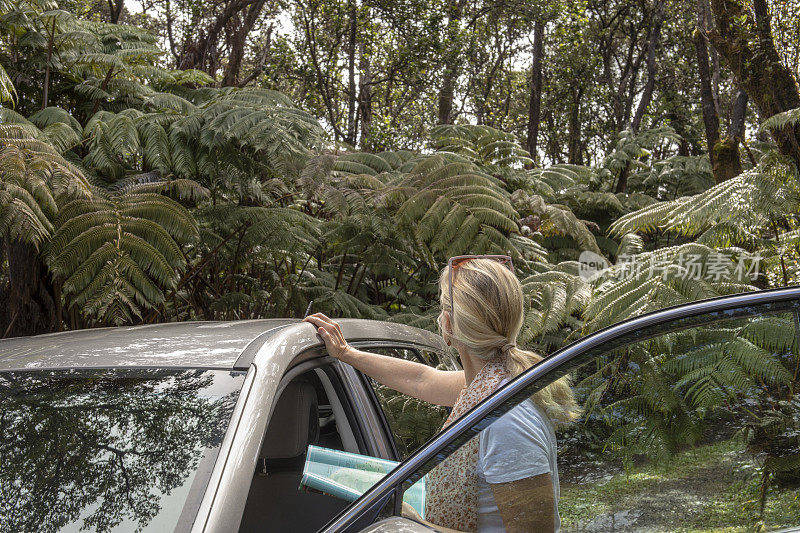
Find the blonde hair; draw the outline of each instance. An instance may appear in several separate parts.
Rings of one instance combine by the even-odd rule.
[[[522,327],[524,315],[522,286],[516,276],[509,268],[493,259],[471,259],[457,267],[453,280],[453,305],[455,309],[455,317],[450,304],[449,279],[449,266],[441,272],[439,280],[440,303],[443,311],[450,313],[453,340],[466,348],[468,352],[481,360],[486,361],[499,357],[504,358],[507,372],[512,379],[543,359],[538,353],[516,347],[516,340]],[[557,425],[569,423],[580,416],[580,409],[573,395],[569,378],[565,376],[555,381],[531,396],[534,402],[543,409],[552,422]]]

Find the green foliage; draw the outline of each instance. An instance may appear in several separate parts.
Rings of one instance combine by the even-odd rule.
[[[58,211],[58,201],[65,198],[80,196],[87,198],[91,196],[90,187],[80,170],[60,156],[57,150],[46,142],[31,137],[25,128],[14,125],[0,125],[0,235],[11,240],[20,240],[38,248],[52,236],[54,229],[54,219]]]
[[[538,267],[540,271],[522,279],[523,290],[529,303],[529,307],[525,317],[523,329],[518,342],[526,344],[532,343],[542,353],[548,353],[564,345],[567,338],[579,327],[579,322],[574,318],[588,302],[591,294],[590,287],[578,274],[578,264],[574,262],[566,262],[553,266],[543,264]]]
[[[548,205],[540,195],[529,196],[520,190],[515,192],[513,198],[515,205],[519,207],[521,212],[530,216],[537,216],[538,223],[537,231],[542,235],[562,235],[571,237],[578,244],[578,251],[585,250],[600,253],[595,237],[584,222],[578,219],[572,211],[566,206],[555,204]]]
[[[800,199],[793,171],[783,160],[774,154],[764,156],[760,165],[699,194],[653,204],[645,208],[619,218],[609,229],[612,234],[620,235],[634,231],[651,232],[657,229],[674,232],[683,236],[694,237],[698,241],[710,246],[745,246],[751,250],[765,245],[764,232],[773,230],[771,223],[783,213],[794,212]]]
[[[123,324],[141,316],[140,309],[155,309],[164,302],[163,289],[175,287],[179,272],[185,265],[185,259],[179,245],[196,239],[198,235],[196,223],[187,210],[174,201],[162,195],[132,189],[121,193],[112,193],[91,199],[75,199],[62,207],[57,221],[58,229],[49,243],[48,266],[56,276],[63,280],[63,291],[69,306],[77,306],[85,315],[103,323]]]
[[[680,142],[681,138],[668,125],[635,132],[629,129],[620,132],[615,148],[606,158],[603,166],[616,175],[628,168],[634,172],[648,167],[643,160],[649,157],[653,146],[664,141]]]
[[[263,14],[258,40],[234,4],[154,3],[159,15],[122,18],[163,33],[101,21],[103,14],[77,15],[78,5],[41,0],[0,0],[0,100],[15,107],[0,109],[0,234],[33,244],[50,274],[42,283],[68,311],[53,328],[179,320],[301,316],[309,304],[330,315],[386,319],[436,330],[439,273],[449,256],[466,253],[511,254],[526,297],[524,326],[518,342],[546,354],[586,333],[664,306],[800,280],[800,228],[796,171],[767,142],[741,144],[745,173],[714,186],[696,101],[696,54],[686,50],[686,28],[696,25],[695,7],[671,2],[657,51],[658,74],[652,100],[635,132],[629,122],[647,84],[643,69],[654,12],[650,3],[467,3],[455,11],[447,2],[357,5],[354,19],[349,3],[299,1]],[[793,384],[780,354],[797,349],[783,322],[766,320],[705,335],[680,334],[608,356],[584,383],[591,413],[626,415],[608,442],[614,445],[674,451],[698,438],[704,417],[749,387],[776,394],[758,397],[764,426],[752,425],[751,443],[764,447],[770,479],[789,479],[794,471],[790,416],[772,400]],[[418,435],[440,426],[444,413],[387,393],[386,402],[409,450],[420,444]],[[533,125],[529,36],[537,25],[545,27],[544,72],[539,123]],[[725,277],[748,252],[761,254],[765,271],[759,278]],[[593,280],[581,278],[580,254],[587,251],[602,255],[612,266]],[[797,125],[797,109],[769,118],[761,128],[771,131]],[[219,83],[217,75],[235,62],[235,40],[245,35],[241,71]],[[294,31],[272,35],[269,25],[278,12],[292,18]],[[720,69],[719,109],[733,98],[729,73]],[[528,153],[521,143],[531,125],[540,127],[536,153]],[[11,256],[0,253],[0,286],[8,287]],[[224,27],[210,27],[224,9],[232,12]],[[454,105],[446,118],[435,111],[449,100]],[[628,179],[625,193],[614,192],[622,177]],[[350,60],[358,87],[349,87]],[[634,368],[625,381],[617,373]],[[348,45],[352,27],[357,45]]]
[[[628,318],[671,306],[721,295],[747,291],[755,289],[747,275],[746,268],[739,268],[739,259],[746,259],[741,249],[713,249],[701,244],[690,243],[631,255],[613,265],[594,279],[591,300],[582,312],[587,319],[586,331],[594,331]],[[746,261],[741,264],[745,267],[750,267]]]
[[[524,165],[534,163],[530,156],[519,144],[514,135],[486,126],[460,125],[438,125],[431,130],[431,137],[435,149],[440,152],[451,152],[488,167],[492,170],[498,170],[506,167],[519,168]]]
[[[13,104],[15,90],[11,81],[7,73],[4,68],[0,64],[0,102],[12,102]]]
[[[770,117],[761,124],[761,130],[780,130],[792,126],[796,126],[800,121],[800,108],[796,108],[785,112],[779,113]]]
[[[774,398],[790,394],[796,377],[793,372],[798,351],[794,320],[790,314],[736,320],[672,332],[616,349],[600,357],[584,371],[578,389],[585,398],[586,416],[604,418],[613,430],[607,442],[631,455],[637,453],[653,456],[658,449],[672,454],[684,447],[699,444],[707,425],[717,418],[722,407],[736,411],[734,427],[743,430],[750,450],[765,457],[765,475],[796,476],[797,443],[792,418],[796,411],[791,402],[785,402],[784,412],[769,406]]]

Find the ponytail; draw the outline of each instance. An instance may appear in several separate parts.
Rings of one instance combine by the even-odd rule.
[[[571,386],[571,382],[569,376],[564,376],[548,385],[535,393],[531,397],[535,404],[542,409],[555,426],[565,425],[580,417],[581,410],[574,397]],[[506,354],[506,370],[511,378],[515,377],[544,359],[537,353],[512,346],[508,348],[501,351]]]

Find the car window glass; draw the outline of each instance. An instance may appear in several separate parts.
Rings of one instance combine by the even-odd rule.
[[[478,474],[475,497],[471,502],[483,510],[484,525],[510,519],[524,521],[514,525],[523,530],[533,530],[536,517],[558,516],[562,531],[675,531],[776,529],[797,525],[800,514],[800,426],[798,320],[794,312],[767,312],[737,318],[735,313],[717,315],[715,321],[671,331],[642,333],[636,341],[598,348],[571,371],[572,389],[582,413],[570,424],[552,425],[556,417],[539,394],[534,399],[516,398],[502,415],[494,419],[477,436],[425,465],[412,479],[426,471],[428,482],[458,459],[474,453]],[[541,507],[543,482],[550,482],[553,509]],[[504,517],[496,507],[499,498],[506,509],[527,509]],[[426,505],[449,500],[432,497]]]
[[[391,430],[400,459],[404,459],[433,436],[439,432],[448,415],[448,410],[401,393],[383,385],[371,378],[367,378],[375,392]],[[437,353],[428,351],[424,352],[405,348],[369,347],[369,351],[422,363],[444,370],[451,370],[452,366],[446,358],[441,358]]]
[[[246,372],[214,370],[116,370],[80,371],[18,371],[0,373],[0,531],[171,531],[180,523],[190,523],[195,517]]]

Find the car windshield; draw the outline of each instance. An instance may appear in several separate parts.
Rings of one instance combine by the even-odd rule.
[[[0,373],[0,531],[170,531],[182,524],[190,525],[195,517],[246,372],[196,369],[164,370],[15,371]]]

